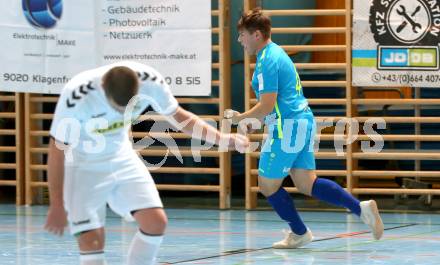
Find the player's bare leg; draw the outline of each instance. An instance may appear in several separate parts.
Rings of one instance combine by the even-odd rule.
[[[143,209],[135,211],[133,215],[139,226],[139,231],[135,235],[131,243],[128,256],[128,265],[146,265],[155,264],[156,258],[167,224],[167,216],[162,208],[153,208],[149,209]]]

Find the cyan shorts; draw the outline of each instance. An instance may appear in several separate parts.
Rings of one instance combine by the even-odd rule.
[[[314,170],[316,169],[314,152],[314,141],[316,129],[313,115],[310,111],[295,119],[285,122],[283,129],[283,138],[281,139],[271,137],[266,139],[262,146],[259,164],[259,175],[268,178],[285,178],[289,173],[290,169],[299,169]]]

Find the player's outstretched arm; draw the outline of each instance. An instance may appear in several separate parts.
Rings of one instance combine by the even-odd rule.
[[[210,125],[194,114],[179,107],[173,115],[167,116],[169,122],[175,126],[178,129],[187,134],[192,136],[192,137],[200,139],[219,146],[224,148],[225,147],[229,149],[235,149],[241,152],[245,152],[246,148],[249,146],[249,142],[248,138],[242,135],[236,134],[226,134],[222,133],[212,126]]]
[[[274,110],[276,103],[277,97],[277,93],[264,93],[260,95],[260,99],[258,103],[252,108],[246,112],[240,114],[239,112],[232,110],[225,110],[226,118],[232,119],[233,124],[238,124],[242,120],[250,118],[254,118],[260,120],[262,120],[269,114]]]
[[[61,236],[63,233],[67,222],[66,219],[66,214],[63,203],[63,193],[64,171],[64,151],[58,148],[55,143],[55,139],[51,138],[49,143],[48,160],[48,169],[47,174],[48,178],[50,202],[45,228],[49,232]]]

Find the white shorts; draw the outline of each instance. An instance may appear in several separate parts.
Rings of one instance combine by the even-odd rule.
[[[80,160],[76,159],[74,163],[65,165],[64,193],[64,202],[68,217],[69,226],[71,235],[86,231],[104,227],[105,223],[106,204],[108,203],[112,210],[129,221],[134,221],[132,211],[149,208],[162,208],[163,206],[154,182],[149,172],[143,162],[134,151],[123,154],[118,154],[118,157],[96,160]]]

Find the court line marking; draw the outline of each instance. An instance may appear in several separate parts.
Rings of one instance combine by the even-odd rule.
[[[183,220],[204,221],[230,221],[251,222],[264,222],[281,223],[285,223],[285,221],[283,220],[272,220],[250,219],[236,219],[230,218],[232,219],[212,218],[200,218],[172,217],[167,218],[170,220]],[[313,220],[303,219],[304,223],[319,223],[340,224],[365,224],[361,221],[327,221]],[[384,224],[391,225],[406,225],[410,224],[425,225],[440,225],[440,223],[421,223],[413,222],[409,223],[393,222],[384,222]]]
[[[428,235],[434,233],[440,232],[440,230],[435,230],[431,231],[411,234],[400,236],[389,238],[385,238],[379,241],[393,241],[403,239],[408,239],[413,238],[416,236],[424,235]],[[318,250],[314,250],[308,251],[312,253],[317,252],[325,252],[333,250],[346,248],[347,246],[343,245],[345,246],[340,246],[328,248],[324,248],[323,251]],[[368,245],[377,242],[376,240],[372,240],[372,241],[359,242],[350,244],[350,247]],[[428,238],[423,238],[426,239],[430,239]],[[309,249],[305,249],[306,251]]]
[[[270,249],[274,249],[271,247],[263,247],[265,248],[249,249],[241,249],[228,251],[227,253],[198,258],[191,259],[171,262],[162,262],[159,264],[166,265],[179,264],[184,263],[204,260],[211,259],[228,256],[246,253],[261,251]],[[319,242],[326,241],[343,238],[357,236],[357,235],[368,234],[372,232],[370,231],[361,231],[357,232],[347,233],[336,235],[336,236],[319,239],[313,240],[312,243],[315,242]],[[398,229],[403,228],[410,227],[418,225],[419,224],[413,223],[409,224],[407,224],[393,227],[385,228],[384,230],[386,231]]]
[[[224,218],[202,218],[180,217],[168,217],[169,220],[182,220],[205,221],[229,221],[252,222],[263,222],[282,223],[286,222],[282,220],[275,220],[253,219],[248,219],[232,218],[228,219]],[[365,224],[361,221],[335,221],[327,220],[325,221],[305,219],[304,222],[307,223],[318,223],[341,224]],[[0,212],[0,216],[21,216],[25,217],[27,216],[34,217],[46,217],[46,214],[39,214],[17,213],[4,213]],[[440,223],[429,223],[415,222],[411,222],[411,224],[423,225],[436,226],[440,226]],[[384,222],[384,224],[389,225],[405,225],[409,223],[391,222]],[[106,218],[113,219],[120,219],[123,217],[108,215],[107,214]],[[349,214],[351,213],[346,213]]]

